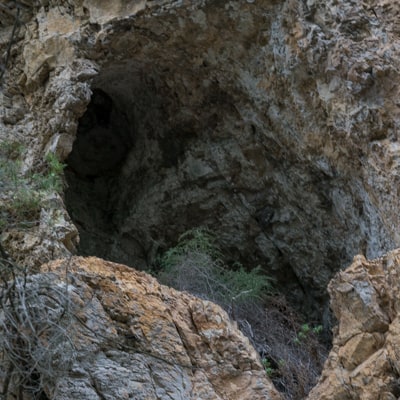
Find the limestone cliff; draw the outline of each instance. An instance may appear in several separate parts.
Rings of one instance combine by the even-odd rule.
[[[352,265],[344,271],[339,273],[330,283],[329,290],[332,300],[332,307],[338,320],[333,346],[319,383],[309,395],[308,400],[344,400],[348,399],[373,400],[379,399],[392,400],[398,399],[400,395],[400,357],[399,353],[400,321],[400,251],[396,250],[379,259],[368,261],[362,256],[355,257]]]
[[[77,352],[67,373],[60,376],[54,371],[55,380],[44,380],[45,393],[49,399],[78,399],[82,400],[111,399],[161,399],[179,400],[199,399],[206,400],[281,399],[269,380],[254,349],[221,308],[211,303],[160,285],[154,278],[125,266],[104,261],[95,257],[85,258],[74,257],[53,262],[43,266],[39,278],[51,285],[66,286],[71,303],[68,309],[73,310],[72,324],[68,326],[67,340],[73,344],[73,349]],[[70,343],[59,343],[63,349],[70,348]]]

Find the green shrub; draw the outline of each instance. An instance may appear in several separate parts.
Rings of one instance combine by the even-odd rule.
[[[40,191],[49,192],[54,192],[61,193],[63,187],[62,174],[66,164],[61,163],[56,156],[52,153],[48,153],[45,158],[46,164],[46,171],[41,173],[34,174],[33,177],[34,186]]]
[[[224,280],[232,295],[231,299],[239,303],[245,302],[250,299],[257,299],[262,297],[271,290],[271,280],[262,274],[261,267],[258,266],[250,271],[245,270],[242,265],[238,264],[236,270],[224,270]]]
[[[306,324],[301,325],[301,327],[297,334],[297,335],[294,340],[295,343],[299,345],[306,340],[310,338],[310,335],[317,335],[321,333],[323,329],[322,325],[317,325],[311,328],[309,324],[305,323]]]
[[[24,227],[32,225],[38,221],[42,201],[49,193],[62,191],[62,173],[64,165],[60,163],[54,154],[49,153],[46,157],[45,162],[40,171],[23,173],[21,160],[24,149],[20,143],[4,141],[0,143],[0,228],[15,226]]]
[[[284,297],[271,290],[271,280],[262,273],[260,266],[248,272],[242,265],[237,264],[228,269],[223,260],[221,251],[216,244],[213,234],[205,228],[196,228],[185,233],[180,237],[176,246],[166,251],[159,261],[160,270],[158,277],[161,282],[181,290],[185,290],[205,299],[219,303],[236,321],[240,329],[249,339],[258,352],[266,373],[272,380],[284,399],[296,400],[303,399],[315,384],[321,371],[328,350],[319,343],[318,336],[322,329],[320,325],[313,327],[302,322],[299,315],[288,305]]]
[[[161,271],[158,276],[161,282],[181,290],[190,292],[200,297],[214,301],[226,307],[236,304],[241,304],[253,299],[260,298],[271,289],[271,280],[266,276],[262,274],[260,266],[248,272],[240,264],[236,264],[233,269],[228,269],[222,259],[222,254],[216,243],[215,238],[210,231],[204,228],[194,228],[181,235],[176,246],[168,250],[160,259]]]
[[[274,375],[276,371],[275,370],[272,366],[271,361],[267,358],[263,358],[261,361],[262,364],[266,373],[270,378]]]

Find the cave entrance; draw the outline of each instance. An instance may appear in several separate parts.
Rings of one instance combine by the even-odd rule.
[[[66,177],[68,188],[65,195],[67,209],[79,231],[81,240],[78,251],[80,255],[94,255],[140,269],[148,268],[154,259],[159,248],[159,243],[168,231],[161,216],[168,205],[167,198],[177,182],[170,182],[168,174],[176,170],[186,144],[192,135],[192,128],[176,118],[169,118],[170,111],[166,109],[170,104],[171,93],[166,93],[158,74],[147,67],[127,62],[113,65],[101,73],[92,84],[93,95],[85,113],[79,121],[76,138],[72,151],[67,160]],[[177,232],[172,228],[171,236]]]
[[[359,143],[351,144],[349,131],[345,134],[327,118],[328,106],[321,99],[320,90],[312,74],[305,73],[306,64],[288,69],[286,53],[274,30],[281,17],[280,6],[272,13],[260,13],[245,3],[215,12],[214,7],[226,7],[225,3],[214,2],[197,13],[188,8],[182,16],[172,13],[154,18],[121,19],[110,29],[99,35],[95,55],[103,68],[92,83],[93,95],[85,115],[81,118],[73,150],[68,160],[66,206],[80,233],[80,254],[97,256],[138,268],[148,268],[158,254],[175,244],[181,234],[192,227],[206,226],[217,235],[219,246],[231,261],[240,261],[247,269],[260,265],[267,275],[274,277],[279,288],[310,321],[327,321],[329,317],[327,285],[334,273],[351,262],[355,254],[363,253],[369,258],[376,257],[393,247],[391,236],[382,220],[378,201],[371,196],[370,184],[359,156]]]
[[[99,88],[94,88],[90,102],[85,113],[79,121],[76,139],[68,159],[65,174],[68,186],[65,194],[67,207],[70,214],[80,233],[80,239],[79,254],[84,255],[96,255],[107,259],[112,241],[112,237],[114,230],[113,219],[115,203],[115,196],[118,191],[120,170],[134,141],[134,133],[129,120],[122,112],[111,96]]]
[[[260,265],[268,276],[275,278],[276,284],[296,309],[300,309],[307,320],[329,327],[330,317],[326,287],[335,270],[347,263],[360,251],[373,254],[379,243],[370,227],[374,225],[374,208],[365,193],[357,174],[350,175],[323,154],[302,152],[291,142],[296,120],[288,127],[270,123],[276,110],[270,107],[271,120],[257,104],[249,102],[250,95],[233,86],[218,68],[211,71],[206,63],[199,63],[195,74],[190,66],[183,66],[177,74],[175,64],[131,61],[116,63],[103,69],[92,83],[92,97],[85,113],[80,120],[73,149],[67,160],[66,177],[68,185],[65,195],[67,210],[80,232],[79,254],[99,257],[141,269],[150,268],[159,254],[174,245],[181,234],[192,228],[203,226],[208,227],[218,239],[218,244],[229,263],[240,262],[248,269]]]
[[[65,196],[67,209],[80,233],[79,254],[94,255],[140,269],[150,268],[158,254],[175,245],[180,235],[192,228],[205,226],[215,233],[219,245],[231,264],[238,260],[248,269],[260,265],[267,275],[274,277],[279,288],[313,320],[328,319],[329,315],[326,287],[335,271],[351,262],[354,255],[361,252],[370,257],[378,255],[378,249],[385,249],[385,231],[376,233],[373,227],[380,226],[379,211],[369,199],[357,172],[346,170],[346,165],[334,164],[323,154],[300,153],[297,146],[284,144],[292,138],[284,126],[276,129],[255,105],[247,102],[248,96],[232,89],[230,82],[225,82],[219,70],[210,70],[200,63],[196,75],[188,66],[176,74],[173,68],[153,62],[145,63],[131,60],[116,63],[103,69],[92,83],[93,95],[85,113],[80,120],[73,149],[67,160],[66,178],[68,185]]]
[[[132,29],[129,21],[121,22],[107,36],[107,51],[116,51],[104,60],[99,73],[92,81],[93,96],[85,114],[80,120],[76,140],[68,160],[66,206],[81,235],[80,254],[97,256],[141,269],[149,268],[158,255],[175,244],[181,234],[194,227],[205,226],[215,233],[219,245],[230,262],[240,261],[248,270],[260,265],[267,275],[274,277],[280,290],[313,321],[329,318],[327,286],[334,273],[351,262],[355,254],[363,253],[369,258],[376,257],[392,247],[391,236],[381,219],[379,205],[372,196],[358,157],[353,157],[356,147],[349,147],[347,139],[339,140],[326,122],[325,110],[320,107],[302,107],[310,101],[309,90],[292,96],[288,78],[276,72],[266,87],[259,79],[269,77],[275,66],[264,63],[275,62],[256,45],[259,35],[252,22],[246,25],[250,32],[231,36],[232,21],[226,17],[228,39],[220,34],[221,20],[215,19],[212,7],[205,11],[218,29],[204,31],[201,24],[192,24],[191,14],[185,19],[187,25],[174,15],[137,21],[144,29]],[[318,94],[314,81],[307,75],[303,86]],[[248,22],[256,18],[246,6],[237,16],[249,15]],[[217,15],[225,19],[225,12]],[[203,34],[211,35],[206,41]]]

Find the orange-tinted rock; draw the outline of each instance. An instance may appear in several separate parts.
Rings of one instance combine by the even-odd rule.
[[[379,259],[370,261],[361,256],[355,257],[352,265],[344,271],[339,273],[331,282],[329,286],[329,292],[331,296],[331,305],[338,320],[338,326],[335,331],[334,344],[319,382],[309,395],[307,400],[342,400],[346,399],[375,400],[379,399],[392,400],[397,399],[400,395],[399,377],[400,355],[400,321],[399,304],[400,282],[400,250],[396,250]]]
[[[68,375],[59,377],[57,381],[48,383],[45,389],[51,399],[98,399],[103,398],[122,399],[126,398],[155,399],[216,399],[237,400],[250,399],[277,400],[281,399],[265,372],[257,354],[247,339],[219,306],[159,284],[153,277],[122,265],[104,261],[95,257],[85,258],[74,257],[45,264],[40,271],[44,274],[54,273],[54,284],[64,281],[68,275],[69,288],[79,322],[71,331],[71,339],[80,353]],[[80,371],[78,378],[75,371]]]

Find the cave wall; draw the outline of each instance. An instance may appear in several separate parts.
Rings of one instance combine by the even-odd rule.
[[[25,161],[27,169],[47,151],[53,151],[67,161],[65,201],[67,210],[81,233],[81,254],[94,254],[144,269],[159,252],[175,242],[180,234],[192,226],[206,225],[215,232],[228,257],[250,266],[259,264],[302,303],[309,304],[325,298],[325,288],[333,273],[350,262],[355,253],[375,257],[399,245],[398,218],[398,67],[399,6],[393,1],[347,2],[281,1],[265,0],[254,2],[225,1],[187,2],[104,2],[79,0],[66,2],[43,2],[44,6],[26,10],[26,25],[21,28],[4,81],[1,136],[19,138],[30,146]],[[93,139],[87,139],[87,155],[82,131],[97,90],[106,94],[112,105],[109,127],[95,126]],[[43,227],[37,245],[48,243],[41,253],[50,258],[69,253],[60,239]],[[2,242],[11,249],[21,245],[21,235],[7,233]],[[6,47],[12,24],[6,21],[2,27],[0,46]],[[115,156],[118,160],[108,169],[100,165]],[[28,263],[39,262],[27,252]],[[119,155],[112,148],[113,141],[121,151]]]

